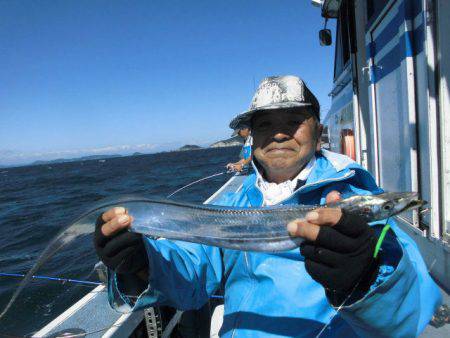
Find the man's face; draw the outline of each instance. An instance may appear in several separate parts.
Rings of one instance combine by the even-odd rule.
[[[314,117],[309,113],[307,109],[293,111],[275,111],[269,112],[255,116],[252,121],[253,153],[259,164],[264,168],[266,176],[269,177],[273,174],[281,175],[285,174],[290,178],[292,178],[307,164],[314,154],[320,147],[319,141],[321,133],[321,127]]]
[[[250,132],[250,129],[248,128],[242,128],[244,129],[240,129],[238,133],[241,137],[245,138],[249,136]]]

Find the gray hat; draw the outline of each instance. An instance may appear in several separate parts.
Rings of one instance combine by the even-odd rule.
[[[230,128],[237,129],[243,124],[249,124],[254,114],[260,112],[271,110],[282,110],[308,106],[312,108],[311,112],[320,121],[320,106],[318,101],[303,81],[297,76],[288,75],[286,76],[276,76],[265,78],[260,84],[255,94],[248,110],[236,116],[230,123]]]

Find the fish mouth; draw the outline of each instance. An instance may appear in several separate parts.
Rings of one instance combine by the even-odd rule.
[[[422,207],[429,202],[419,199],[417,192],[388,192],[381,194],[384,199],[394,201],[400,208],[397,213],[400,213],[409,210]]]
[[[415,208],[419,208],[425,205],[426,204],[428,204],[428,202],[424,200],[416,199],[418,200],[413,200],[408,203],[405,207],[404,210],[414,209]]]
[[[404,193],[399,193],[399,195],[401,195],[398,199],[401,203],[402,199],[404,201],[406,200],[405,206],[402,208],[401,212],[413,209],[419,208],[423,206],[428,203],[427,201],[419,199],[418,197],[418,193],[416,192],[406,192]]]

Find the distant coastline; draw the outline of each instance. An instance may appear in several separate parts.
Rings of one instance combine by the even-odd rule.
[[[76,158],[63,159],[63,158],[52,160],[41,160],[35,161],[27,165],[43,165],[60,163],[73,162],[82,161],[93,160],[110,159],[108,158],[122,157],[122,155],[116,154],[112,154],[110,155],[94,155],[84,156]]]
[[[37,160],[29,163],[17,165],[1,165],[0,163],[0,168],[4,169],[24,166],[47,165],[61,163],[65,163],[81,161],[102,160],[121,157],[136,156],[141,156],[151,154],[167,152],[168,151],[160,151],[162,152],[145,153],[139,152],[135,152],[132,154],[120,155],[122,154],[113,154],[91,155],[73,158],[59,158],[51,160]],[[233,147],[242,146],[244,140],[241,137],[237,136],[215,142],[207,146],[201,147],[203,146],[192,144],[188,144],[174,150],[169,150],[169,152],[186,151],[193,151],[197,150],[206,149],[228,147]]]
[[[234,146],[242,146],[244,142],[244,139],[239,136],[235,136],[227,139],[216,142],[210,145],[210,148],[233,147]]]

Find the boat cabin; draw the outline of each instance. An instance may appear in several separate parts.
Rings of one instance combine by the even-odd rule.
[[[412,236],[420,248],[434,279],[448,292],[450,288],[450,181],[450,45],[446,39],[450,34],[450,2],[445,0],[340,0],[319,1],[323,20],[336,20],[334,76],[333,85],[329,94],[332,99],[331,109],[323,115],[323,122],[326,126],[329,149],[346,154],[357,161],[372,173],[381,187],[387,191],[417,191],[428,204],[425,209],[402,214],[397,219],[402,228]]]

